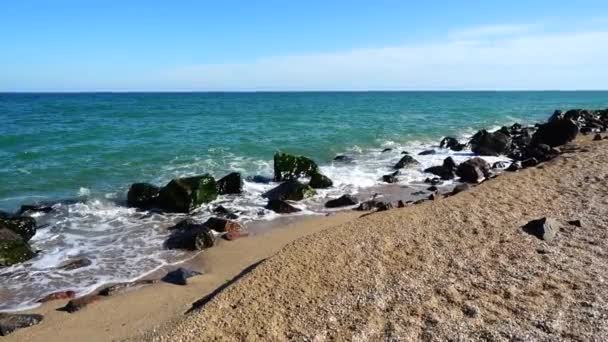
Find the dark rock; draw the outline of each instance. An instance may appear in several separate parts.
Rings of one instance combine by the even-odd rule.
[[[214,213],[226,218],[231,219],[237,219],[238,217],[238,215],[230,210],[221,205],[219,205],[219,206],[213,209],[213,211]]]
[[[325,203],[325,207],[328,208],[336,208],[340,207],[356,205],[358,201],[355,197],[347,194],[344,195],[338,198],[330,200],[329,201]]]
[[[298,201],[308,197],[314,196],[315,191],[312,187],[303,184],[294,179],[291,179],[268,191],[261,196],[268,199],[281,200],[287,200]]]
[[[443,180],[447,180],[455,178],[455,173],[457,166],[455,162],[451,157],[447,157],[441,166],[433,166],[423,170],[428,173],[431,173],[438,176]]]
[[[192,177],[175,179],[171,181],[164,187],[160,191],[158,201],[161,208],[167,211],[174,212],[188,213],[202,204],[210,202],[216,199],[218,195],[216,183],[214,178],[208,174]]]
[[[424,180],[424,184],[425,183],[433,185],[437,185],[442,183],[441,179],[437,177],[433,178],[427,178]]]
[[[415,165],[419,165],[419,162],[409,155],[405,155],[395,164],[394,169],[400,169],[406,167],[414,166]]]
[[[178,269],[170,272],[165,275],[161,280],[165,282],[177,285],[183,285],[181,286],[187,285],[187,279],[202,274],[202,273],[196,271],[190,270],[183,268],[178,268]]]
[[[238,222],[222,218],[214,217],[210,217],[203,225],[217,232],[223,233],[230,232],[242,231],[244,229],[242,225]]]
[[[471,318],[476,318],[479,314],[479,309],[475,306],[469,304],[465,304],[462,310],[464,315]]]
[[[463,182],[472,183],[477,183],[481,181],[490,175],[490,166],[486,161],[479,157],[475,157],[468,160],[460,164],[457,168],[456,174],[460,177]]]
[[[399,173],[399,171],[397,171],[390,174],[384,175],[382,178],[383,182],[388,183],[396,183],[398,182],[398,178],[396,177]]]
[[[282,200],[274,199],[270,199],[267,204],[265,208],[273,211],[277,213],[286,214],[293,213],[301,211],[301,210],[297,208]]]
[[[145,183],[133,183],[130,188],[127,195],[127,204],[129,207],[133,207],[142,209],[146,210],[157,206],[159,204],[157,202],[160,190],[160,188],[151,184]]]
[[[236,172],[232,172],[217,181],[217,190],[219,194],[241,194],[243,186],[243,181],[240,173]]]
[[[439,194],[435,192],[431,193],[428,197],[429,200],[433,201],[439,198]]]
[[[471,148],[474,153],[481,155],[490,155],[492,156],[505,155],[510,152],[511,142],[511,137],[502,131],[498,131],[491,133],[485,130],[481,130],[472,137],[470,141]]]
[[[401,154],[405,155],[410,153],[407,151],[402,151]]]
[[[392,148],[387,148],[383,149],[381,153],[389,152],[392,151]]]
[[[522,169],[522,167],[521,162],[517,161],[515,161],[511,163],[505,170],[510,172],[514,172]]]
[[[183,221],[177,224],[178,228],[174,228],[171,236],[164,243],[166,249],[201,250],[213,247],[215,243],[215,236],[209,228],[203,224],[195,223],[191,221]]]
[[[466,191],[470,189],[470,187],[468,184],[464,183],[465,184],[459,184],[454,187],[451,192],[451,195],[455,195],[461,192],[462,192]]]
[[[70,300],[61,310],[69,313],[73,313],[79,311],[87,306],[92,303],[98,301],[102,297],[97,294],[91,294],[82,297]]]
[[[35,255],[28,243],[19,235],[13,231],[5,228],[0,228],[0,267],[10,266],[14,264],[26,261],[34,257]]]
[[[540,125],[532,138],[532,142],[536,144],[545,144],[553,147],[562,145],[574,140],[579,132],[578,126],[572,121],[568,119],[559,119]]]
[[[422,156],[427,155],[432,155],[436,154],[436,151],[434,150],[427,150],[423,151],[417,154]]]
[[[462,151],[466,145],[464,144],[459,143],[457,139],[452,137],[445,137],[441,140],[440,144],[440,148],[448,148],[454,151]]]
[[[0,229],[8,229],[16,233],[22,237],[24,241],[28,241],[35,235],[36,231],[36,222],[34,218],[27,216],[13,216],[8,218],[0,218]]]
[[[593,141],[598,141],[602,140],[602,136],[600,134],[596,134],[593,139]]]
[[[356,208],[353,210],[362,211],[369,211],[375,209],[379,211],[387,210],[392,208],[392,204],[389,202],[385,202],[374,200],[370,200],[363,202]]]
[[[580,228],[581,226],[582,228],[582,224],[581,221],[577,219],[578,220],[571,220],[567,222],[569,224]]]
[[[560,110],[555,110],[551,117],[549,118],[548,122],[552,122],[556,121],[561,120],[564,118],[563,112]]]
[[[256,176],[250,177],[249,176],[248,180],[254,183],[267,184],[271,182],[272,182],[272,178],[259,175],[254,175]]]
[[[318,172],[318,167],[316,163],[310,159],[302,156],[298,156],[282,153],[276,153],[274,156],[274,181],[282,181],[292,179],[294,179],[305,176],[310,177],[313,173]]]
[[[388,202],[379,202],[376,206],[378,212],[382,211],[386,211],[392,209],[393,207],[392,203]]]
[[[431,191],[432,192],[438,191],[438,188],[436,186],[432,186],[428,188],[427,187],[427,191]]]
[[[406,205],[403,200],[398,200],[397,204],[397,208],[404,208]]]
[[[17,217],[27,213],[36,213],[34,212],[48,213],[53,211],[53,207],[52,206],[44,205],[22,205],[17,213]]]
[[[24,328],[39,324],[43,319],[43,315],[37,314],[16,314],[0,313],[0,336],[6,336],[15,331]]]
[[[334,158],[333,160],[335,161],[347,163],[353,162],[354,160],[353,158],[345,155],[339,155],[335,157]]]
[[[322,189],[331,187],[333,184],[332,180],[319,172],[316,172],[311,175],[310,183],[309,181],[309,186],[315,189]]]
[[[492,165],[492,169],[504,169],[508,166],[506,162],[504,161],[497,161]]]
[[[147,285],[153,284],[158,282],[158,280],[147,279],[149,280],[137,280],[132,282],[120,283],[109,286],[100,290],[98,294],[102,296],[111,296],[119,294],[125,293],[139,289]]]
[[[538,165],[539,161],[535,158],[530,158],[521,162],[521,166],[524,168],[530,167]]]
[[[529,234],[533,235],[542,240],[548,241],[552,241],[555,237],[560,228],[559,222],[552,218],[545,218],[529,221],[522,229]]]
[[[43,303],[51,301],[58,300],[71,299],[75,297],[75,292],[70,290],[66,291],[61,291],[52,293],[44,297],[37,301],[39,303]]]
[[[80,258],[73,260],[69,260],[69,261],[57,267],[59,269],[67,271],[81,268],[89,266],[93,263],[92,262],[91,260],[87,258]]]

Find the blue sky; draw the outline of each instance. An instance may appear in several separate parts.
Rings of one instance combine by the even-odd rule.
[[[607,89],[608,65],[608,1],[510,1],[499,4],[488,1],[298,1],[184,1],[4,0],[0,6],[0,91],[59,91],[254,90],[298,90],[501,89]]]

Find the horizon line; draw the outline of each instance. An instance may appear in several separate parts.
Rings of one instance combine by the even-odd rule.
[[[0,91],[0,94],[93,94],[126,94],[133,93],[137,94],[172,93],[252,93],[346,93],[384,93],[431,92],[502,92],[608,92],[608,88],[604,89],[428,89],[408,90],[404,89],[400,90],[304,90],[81,90],[66,90],[16,91]]]

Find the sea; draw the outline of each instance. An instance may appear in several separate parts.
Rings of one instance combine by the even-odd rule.
[[[481,128],[494,129],[517,122],[527,124],[544,121],[557,109],[582,108],[608,108],[608,92],[574,91],[545,91],[541,92],[282,92],[212,93],[0,93],[0,211],[17,211],[22,204],[51,203],[53,212],[32,214],[40,227],[30,243],[39,254],[29,262],[0,269],[0,312],[34,308],[38,299],[55,291],[74,290],[81,296],[105,284],[134,280],[159,269],[192,258],[192,253],[163,249],[163,241],[169,236],[166,228],[186,216],[140,211],[125,206],[126,194],[131,183],[142,181],[164,186],[171,178],[208,173],[218,178],[232,171],[241,172],[245,179],[258,175],[272,177],[274,153],[278,151],[307,156],[318,162],[322,172],[334,181],[332,189],[320,190],[315,197],[297,204],[303,215],[322,215],[327,213],[321,203],[346,193],[365,198],[371,189],[382,185],[381,176],[392,172],[392,167],[406,150],[420,162],[419,166],[401,171],[396,188],[422,182],[428,176],[423,168],[439,164],[449,155],[462,162],[471,156],[470,151],[454,152],[439,148],[441,137],[452,136],[464,140]],[[192,215],[202,220],[212,215],[211,210],[220,204],[237,212],[243,224],[271,222],[282,216],[263,209],[266,202],[260,195],[275,186],[245,180],[243,195],[221,196],[215,201],[196,210]],[[59,266],[82,256],[92,261],[91,266],[65,271]],[[354,160],[349,163],[333,161],[336,155],[347,155]],[[435,154],[420,156],[416,154],[427,149],[436,150]],[[507,159],[499,157],[489,161]]]

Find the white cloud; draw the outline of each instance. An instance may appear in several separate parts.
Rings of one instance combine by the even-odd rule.
[[[590,30],[555,33],[533,33],[530,25],[510,25],[474,28],[452,33],[445,40],[434,43],[409,45],[372,49],[363,49],[331,53],[271,57],[240,63],[188,66],[172,70],[166,76],[177,88],[203,90],[333,90],[462,89],[606,89],[608,76],[608,31],[602,30]]]

